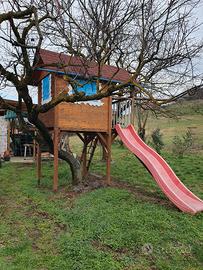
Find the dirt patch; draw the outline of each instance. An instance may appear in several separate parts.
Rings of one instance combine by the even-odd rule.
[[[120,260],[125,256],[131,256],[136,257],[137,253],[138,255],[138,250],[134,249],[135,250],[130,250],[127,248],[123,248],[115,249],[111,247],[112,246],[100,242],[95,240],[96,241],[92,241],[92,246],[97,250],[102,251],[108,253],[110,253],[114,259],[118,261]],[[129,269],[128,267],[127,269]]]
[[[95,240],[93,241],[92,242],[93,247],[94,247],[98,250],[100,250],[106,252],[113,252],[115,254],[124,255],[129,253],[129,250],[126,248],[113,249],[110,245],[107,245]]]
[[[134,195],[135,195],[136,198],[142,200],[140,201],[150,202],[161,205],[163,205],[166,207],[172,209],[170,208],[176,209],[174,205],[166,198],[163,198],[158,195],[158,194],[144,190],[139,187],[135,187],[128,184],[113,180],[110,186],[115,188],[124,189],[125,189]]]
[[[58,200],[65,199],[63,200],[68,200],[69,205],[69,209],[70,208],[74,207],[74,203],[75,199],[83,194],[100,188],[111,187],[120,189],[124,189],[128,191],[134,195],[138,200],[146,202],[151,202],[155,204],[163,205],[168,208],[171,209],[176,209],[174,205],[166,198],[161,197],[158,193],[148,191],[138,186],[133,186],[127,183],[119,181],[118,179],[114,178],[112,178],[110,185],[107,185],[106,181],[105,176],[100,175],[96,174],[88,174],[84,182],[76,186],[74,186],[67,188],[67,186],[60,188],[59,192],[56,193],[52,196],[50,196],[49,200],[53,201]]]
[[[89,174],[85,182],[86,183],[84,183],[72,188],[73,189],[72,196],[74,197],[78,196],[83,193],[92,191],[99,188],[110,187],[121,189],[124,189],[128,191],[134,195],[135,197],[141,201],[147,202],[151,202],[155,204],[163,205],[168,208],[171,209],[176,209],[174,205],[166,198],[161,198],[158,194],[148,191],[141,189],[143,188],[133,186],[129,184],[122,182],[117,179],[113,178],[110,185],[107,185],[106,181],[105,180],[105,176],[103,176],[95,174]]]

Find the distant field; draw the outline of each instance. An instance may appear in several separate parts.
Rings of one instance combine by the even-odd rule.
[[[171,105],[169,108],[171,113],[172,113],[176,116],[173,118],[161,117],[157,118],[151,115],[147,123],[146,129],[147,139],[150,139],[151,132],[157,128],[160,128],[161,132],[163,135],[163,140],[166,145],[166,150],[171,150],[172,144],[173,139],[175,135],[183,135],[189,128],[194,138],[194,146],[193,151],[197,152],[197,151],[203,154],[203,101],[185,101],[175,104]]]

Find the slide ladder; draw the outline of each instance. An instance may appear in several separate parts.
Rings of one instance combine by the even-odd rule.
[[[130,151],[141,160],[150,172],[154,178],[161,189],[165,194],[181,211],[186,212],[193,214],[203,211],[203,201],[191,192],[179,179],[164,159],[155,151],[146,144],[139,136],[132,125],[130,125],[126,128],[123,129],[118,123],[115,127],[118,134],[123,142]]]

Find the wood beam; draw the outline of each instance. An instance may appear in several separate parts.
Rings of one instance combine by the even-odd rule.
[[[78,136],[84,144],[85,140],[85,139],[80,133],[76,132],[77,136]]]
[[[37,170],[37,182],[39,186],[41,182],[41,175],[42,177],[41,172],[41,151],[39,143],[37,145],[37,156],[36,160]]]
[[[87,136],[88,135],[84,134],[84,143],[82,155],[82,177],[84,178],[86,176],[87,172],[87,147],[88,143]]]
[[[109,97],[108,100],[108,128],[107,141],[107,152],[106,169],[106,181],[108,185],[110,185],[111,179],[111,153],[112,137],[111,139],[112,131],[112,97]]]
[[[98,132],[97,134],[102,145],[106,148],[107,146],[107,142],[105,136],[101,133]]]
[[[60,133],[59,128],[55,127],[57,128],[54,128],[54,171],[53,186],[53,190],[55,193],[58,189],[58,151],[59,137]]]

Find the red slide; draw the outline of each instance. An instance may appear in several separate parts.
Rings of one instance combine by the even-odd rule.
[[[121,139],[128,149],[141,160],[151,173],[154,178],[161,189],[165,194],[178,208],[184,212],[186,212],[194,214],[198,212],[203,211],[203,201],[193,194],[178,178],[170,167],[162,157],[155,151],[143,142],[142,140],[136,132],[133,126],[131,125],[124,129],[122,129],[120,125],[116,125],[116,130]]]

